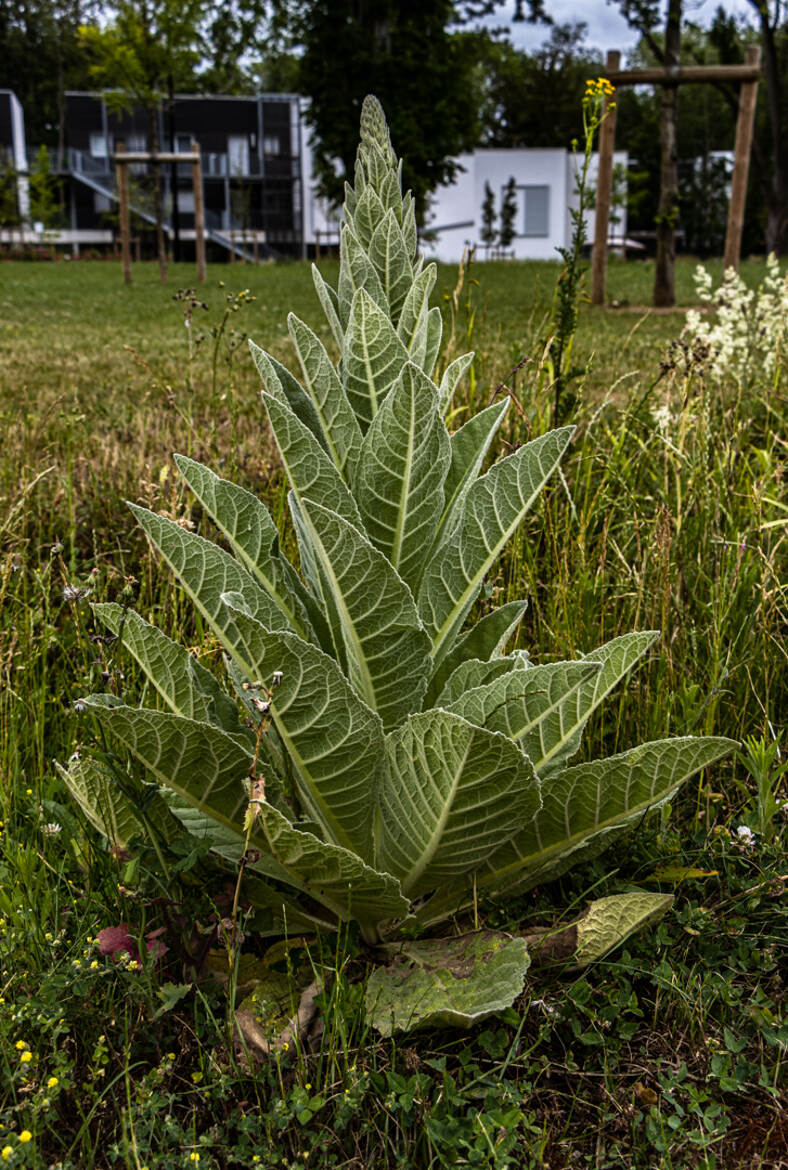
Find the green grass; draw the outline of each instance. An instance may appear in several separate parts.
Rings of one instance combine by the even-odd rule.
[[[539,662],[579,654],[628,629],[659,628],[663,635],[654,654],[589,727],[587,751],[596,756],[668,734],[709,733],[753,738],[762,748],[714,768],[612,852],[506,908],[482,906],[487,923],[506,929],[554,918],[560,908],[636,884],[677,892],[675,911],[653,932],[582,975],[558,970],[536,974],[515,1009],[465,1035],[442,1031],[385,1043],[364,1028],[360,1006],[364,958],[355,937],[307,942],[308,953],[334,971],[322,999],[325,1030],[314,1051],[288,1051],[250,1078],[227,1044],[227,1002],[221,982],[196,979],[196,955],[220,944],[221,893],[205,857],[112,857],[68,803],[54,767],[94,733],[72,710],[78,696],[111,683],[139,694],[133,666],[94,636],[88,601],[63,602],[63,585],[84,585],[95,599],[133,598],[136,607],[220,670],[214,646],[128,521],[125,498],[204,524],[172,475],[171,451],[186,451],[263,495],[288,537],[282,479],[264,426],[245,334],[290,362],[285,316],[290,309],[320,329],[317,304],[305,266],[212,269],[187,330],[176,290],[193,284],[193,268],[173,266],[165,289],[150,264],[135,267],[133,287],[123,288],[117,264],[6,264],[0,272],[0,864],[0,1158],[15,1167],[113,1168],[206,1167],[627,1167],[658,1168],[780,1166],[788,1141],[779,1095],[785,1081],[785,988],[779,963],[785,944],[784,810],[765,817],[769,795],[787,799],[772,743],[784,719],[786,680],[785,395],[777,388],[719,388],[674,346],[684,315],[648,313],[652,266],[613,263],[609,288],[620,309],[583,308],[575,348],[578,364],[591,363],[576,405],[577,436],[562,473],[512,544],[480,607],[525,594],[532,600],[518,642]],[[447,323],[444,357],[474,347],[478,360],[454,424],[504,382],[517,399],[503,440],[511,445],[547,428],[551,402],[538,377],[556,265],[502,263],[475,266],[458,289],[456,269],[441,268],[436,293]],[[97,931],[122,921],[139,937],[164,925],[169,953],[135,971],[97,955]],[[692,264],[679,263],[678,302],[693,304]],[[750,847],[735,834],[740,824],[765,830]],[[653,419],[655,405],[672,413],[662,432]],[[757,285],[763,266],[744,265],[747,282]]]

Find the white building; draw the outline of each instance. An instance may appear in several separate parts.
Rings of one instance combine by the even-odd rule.
[[[458,263],[464,248],[481,244],[482,208],[487,182],[494,193],[496,215],[500,212],[505,187],[511,178],[516,179],[517,209],[514,224],[515,236],[508,250],[518,259],[557,259],[556,249],[570,246],[573,227],[569,209],[578,205],[577,170],[583,159],[564,149],[481,149],[457,159],[462,169],[452,184],[438,188],[434,194],[426,226],[433,239],[423,242],[427,256],[449,263]],[[619,222],[611,223],[610,241],[624,237],[626,230],[626,208],[621,206],[613,211]],[[590,163],[587,184],[592,205],[594,198],[598,160],[596,153]],[[586,214],[588,240],[593,241],[595,215],[593,209]],[[626,167],[627,152],[615,152],[614,163]],[[478,246],[477,259],[484,259],[485,248]]]
[[[571,208],[577,206],[577,168],[583,161],[565,148],[550,149],[481,149],[457,158],[460,168],[453,183],[438,188],[433,194],[422,247],[427,257],[448,263],[458,263],[464,248],[478,246],[477,259],[485,259],[485,248],[481,245],[482,207],[487,182],[493,190],[497,215],[500,210],[504,189],[510,178],[514,176],[517,193],[517,212],[514,225],[515,237],[507,252],[519,259],[557,259],[557,247],[570,247],[572,231]],[[337,244],[339,236],[339,218],[316,193],[308,131],[302,128],[302,146],[306,192],[304,207],[304,235],[308,245]],[[611,244],[623,238],[626,232],[626,208],[617,206],[611,218],[610,238]],[[589,168],[588,185],[591,204],[595,193],[598,156],[594,153]],[[593,241],[595,215],[593,209],[586,214],[588,241]],[[626,168],[627,152],[615,152],[614,163]]]

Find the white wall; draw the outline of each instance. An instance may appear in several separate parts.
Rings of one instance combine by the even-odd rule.
[[[19,211],[25,221],[29,215],[29,190],[27,174],[27,164],[23,106],[12,92],[10,98],[13,144],[14,165],[18,176],[17,183]]]
[[[515,221],[515,236],[510,249],[518,259],[557,259],[556,248],[569,246],[572,229],[569,208],[577,205],[576,186],[576,163],[571,153],[563,149],[530,149],[495,150],[489,149],[458,157],[462,169],[452,184],[438,188],[434,194],[427,224],[429,230],[436,233],[436,239],[424,243],[425,252],[431,257],[451,263],[459,261],[464,246],[480,245],[481,211],[487,182],[495,195],[496,212],[500,211],[503,189],[510,177],[514,177],[517,185],[518,212]],[[523,189],[529,187],[549,187],[547,235],[525,235],[525,194]],[[589,170],[589,185],[593,193],[595,187],[598,156],[594,155]],[[587,213],[589,241],[594,237],[594,211]],[[626,164],[627,152],[616,152],[614,161]],[[625,233],[625,218],[615,231],[616,237]],[[485,249],[479,246],[477,259],[484,259]]]
[[[571,241],[572,226],[570,208],[576,208],[579,203],[577,191],[578,171],[582,166],[583,160],[581,156],[574,157],[571,152],[567,152],[567,188],[569,195],[566,211],[566,236],[567,242]],[[627,224],[626,205],[619,207],[611,208],[611,217],[615,216],[619,222],[609,222],[608,240],[623,239],[626,235]],[[599,155],[595,152],[590,159],[587,185],[592,203],[595,195],[598,171]],[[589,244],[593,244],[596,216],[593,208],[586,213],[587,239]],[[625,151],[615,151],[613,158],[614,169],[619,164],[626,169],[629,154]]]
[[[575,172],[582,159],[575,160],[569,150],[561,149],[484,149],[457,157],[458,170],[454,182],[438,188],[433,195],[425,227],[436,237],[423,240],[423,250],[428,257],[449,263],[458,263],[465,247],[478,246],[477,259],[485,258],[485,248],[480,246],[481,211],[487,181],[493,189],[497,213],[500,208],[504,186],[514,176],[517,186],[518,213],[515,222],[515,238],[510,249],[518,259],[558,259],[556,248],[569,246],[572,229],[569,208],[577,205]],[[308,129],[301,117],[301,143],[305,196],[304,218],[305,236],[308,244],[314,244],[319,232],[323,243],[338,241],[338,224],[325,202],[317,197]],[[522,189],[528,187],[549,187],[547,235],[525,235],[525,195]],[[595,153],[589,167],[589,184],[592,194],[595,189],[598,157]],[[622,222],[611,229],[611,235],[624,236],[626,227],[625,212],[622,208]],[[593,241],[595,215],[587,212],[588,240]],[[628,154],[618,151],[613,161],[626,165]]]

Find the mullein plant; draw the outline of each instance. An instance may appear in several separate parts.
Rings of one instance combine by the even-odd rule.
[[[403,188],[381,105],[371,96],[364,101],[354,183],[346,187],[338,285],[332,289],[313,268],[315,289],[340,355],[336,365],[314,330],[291,313],[288,324],[300,367],[298,376],[253,344],[265,410],[290,485],[289,504],[299,552],[300,572],[282,555],[276,526],[260,499],[187,457],[175,455],[179,471],[220,534],[221,546],[137,505],[129,505],[138,523],[224,648],[229,686],[226,690],[188,651],[130,609],[97,603],[93,613],[135,658],[162,699],[162,709],[141,708],[105,693],[82,701],[108,739],[124,745],[148,777],[136,801],[123,794],[99,755],[75,758],[63,775],[89,817],[118,845],[155,833],[164,841],[184,832],[202,840],[243,882],[243,898],[257,908],[260,933],[322,931],[355,921],[375,966],[365,992],[368,1018],[382,1033],[438,1022],[467,1023],[510,1005],[523,988],[534,940],[478,929],[447,939],[446,920],[471,909],[477,926],[479,899],[503,899],[557,877],[672,797],[685,779],[727,753],[733,745],[721,738],[679,738],[642,745],[614,758],[571,764],[590,714],[655,641],[655,632],[626,634],[576,661],[534,665],[522,650],[506,653],[527,605],[518,599],[469,622],[485,580],[565,451],[573,429],[551,430],[482,470],[509,403],[494,402],[450,434],[444,419],[474,355],[462,354],[436,379],[443,319],[430,300],[437,270],[418,253],[414,199]],[[598,958],[634,929],[664,912],[670,897],[638,892],[599,900],[571,929],[567,955],[578,964]]]

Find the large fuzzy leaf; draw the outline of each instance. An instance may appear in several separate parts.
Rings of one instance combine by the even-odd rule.
[[[363,522],[370,540],[390,561],[402,578],[413,588],[417,587],[426,552],[430,548],[443,507],[443,484],[450,461],[449,438],[438,410],[435,387],[417,367],[409,362],[404,368],[399,380],[380,408],[364,438],[356,482],[356,491]]]
[[[314,263],[311,268],[314,286],[335,341],[341,351],[344,338],[344,331],[339,318],[338,298],[335,290],[325,281],[316,265]]]
[[[435,367],[440,348],[443,332],[443,321],[440,306],[434,306],[428,311],[424,362],[423,367],[425,373],[431,377]]]
[[[328,445],[328,450],[337,468],[346,480],[351,477],[360,451],[362,438],[360,427],[334,367],[321,341],[307,325],[291,312],[288,318],[289,331],[301,366],[306,390],[315,405]]]
[[[545,736],[537,742],[531,742],[528,750],[534,753],[534,762],[540,775],[546,776],[562,766],[579,748],[584,728],[592,712],[598,707],[605,697],[631,669],[637,661],[653,644],[659,635],[655,630],[627,634],[614,639],[587,655],[583,661],[601,663],[601,668],[587,679],[568,699],[552,725],[544,728]]]
[[[122,640],[173,713],[198,721],[212,724],[231,734],[241,734],[237,706],[222,689],[212,674],[198,662],[186,648],[172,641],[159,629],[146,621],[133,610],[127,610],[115,603],[100,603],[93,606],[93,614]]]
[[[457,637],[451,648],[442,659],[432,675],[425,697],[425,705],[432,705],[453,673],[463,662],[476,659],[486,662],[501,655],[507,643],[519,625],[527,608],[527,600],[509,602],[495,609],[472,625],[468,631]]]
[[[143,820],[139,817],[131,801],[119,788],[114,776],[95,760],[74,755],[66,768],[56,764],[59,774],[72,797],[80,807],[88,821],[107,839],[114,850],[123,851],[133,839],[148,837]]]
[[[456,538],[442,545],[425,570],[419,594],[419,608],[424,624],[432,636],[434,658],[437,663],[448,650],[454,637],[480,590],[484,577],[496,560],[522,520],[568,445],[574,428],[568,427],[553,431],[529,443],[495,465],[469,489],[456,530]]]
[[[468,691],[483,687],[509,672],[534,668],[527,652],[516,650],[513,654],[494,658],[485,662],[479,659],[470,659],[462,663],[453,671],[436,702],[436,706],[448,708]]]
[[[542,782],[543,806],[533,821],[488,861],[480,886],[492,892],[526,888],[559,875],[576,863],[583,852],[599,838],[633,822],[650,810],[671,799],[679,787],[689,776],[731,752],[737,744],[728,739],[712,737],[686,737],[644,744],[608,759],[576,765]]]
[[[381,719],[365,705],[350,686],[335,662],[315,647],[290,634],[273,634],[244,613],[242,599],[228,595],[225,600],[232,612],[237,643],[243,647],[245,660],[249,663],[249,680],[270,681],[276,671],[281,672],[281,682],[272,692],[271,717],[297,773],[299,795],[306,811],[323,825],[336,843],[371,857],[371,829],[384,746]]]
[[[364,290],[371,300],[378,306],[385,316],[388,312],[388,304],[382,285],[373,265],[361,243],[348,225],[343,225],[340,232],[340,252],[341,258],[338,288],[338,307],[340,323],[345,332],[345,342],[347,342],[347,330],[353,305],[359,290]]]
[[[240,833],[249,796],[249,775],[253,757],[252,748],[241,744],[238,739],[208,724],[166,712],[130,707],[102,696],[89,696],[84,702],[98,720],[118,737],[159,783],[173,789],[200,810],[234,832]]]
[[[259,922],[255,922],[255,934],[281,934],[296,931],[310,932],[316,929],[330,930],[336,928],[336,921],[333,915],[296,901],[297,893],[291,890],[288,894],[271,885],[269,880],[273,868],[280,879],[289,881],[302,895],[305,891],[300,882],[292,880],[266,850],[258,859],[256,850],[247,853],[245,837],[223,826],[171,789],[162,788],[160,798],[181,828],[197,841],[206,845],[212,855],[227,866],[236,880],[241,861],[246,858],[242,887],[243,901],[270,912],[269,927],[261,929]],[[257,844],[266,844],[258,839]]]
[[[300,383],[288,369],[250,340],[250,349],[254,362],[262,381],[265,392],[290,409],[313,436],[324,450],[328,452],[328,442],[323,430],[315,405]]]
[[[387,313],[383,311],[364,286],[354,296],[346,330],[342,364],[343,380],[347,395],[363,430],[367,429],[383,401],[399,377],[408,357],[408,352],[396,332]]]
[[[385,949],[391,957],[389,965],[376,967],[367,981],[365,1004],[367,1022],[388,1038],[395,1032],[437,1026],[468,1028],[486,1017],[498,1014],[510,1006],[522,991],[530,960],[526,941],[488,931],[451,938],[422,940],[388,945]]]
[[[397,328],[398,335],[405,346],[411,361],[420,367],[426,354],[427,332],[427,320],[429,309],[429,298],[435,283],[437,272],[435,264],[428,264],[413,281],[405,297]]]
[[[244,816],[249,806],[252,753],[244,749],[235,738],[211,726],[168,713],[127,706],[107,701],[107,695],[93,695],[84,700],[86,706],[102,725],[118,738],[159,783],[173,791],[220,827],[216,840],[217,850],[227,841],[226,830],[245,842]],[[303,884],[292,881],[290,875],[269,852],[265,838],[258,832],[253,832],[249,844],[261,853],[254,866],[260,874],[304,888]]]
[[[227,612],[221,601],[222,594],[230,591],[242,594],[251,613],[270,629],[284,629],[288,623],[282,612],[269,596],[233,558],[215,545],[194,533],[186,531],[176,523],[133,504],[128,505],[151,542],[171,569],[214,631],[231,654],[234,650],[226,632]]]
[[[369,255],[380,279],[390,308],[392,320],[396,323],[399,319],[405,299],[413,281],[413,273],[403,233],[393,210],[388,210],[383,218],[376,226],[369,245]]]
[[[581,661],[546,664],[505,674],[477,688],[465,692],[450,705],[449,709],[478,725],[503,734],[514,740],[529,757],[537,771],[546,746],[550,744],[561,734],[561,714],[581,685],[591,679],[602,668],[598,662]]]
[[[380,794],[377,864],[400,878],[404,892],[413,897],[475,869],[532,818],[540,806],[539,782],[530,763],[509,738],[477,728],[458,716],[437,709],[412,717],[387,738],[389,777]]]
[[[440,382],[439,395],[440,409],[445,414],[450,407],[453,397],[460,382],[475,358],[475,352],[468,352],[453,360],[445,370]],[[492,408],[488,407],[475,418],[485,414]]]
[[[429,668],[429,640],[421,628],[412,595],[390,564],[358,530],[334,513],[310,501],[304,501],[303,516],[309,531],[310,544],[324,584],[324,598],[330,606],[328,617],[334,628],[335,643],[341,645],[346,659],[349,680],[362,699],[379,714],[386,730],[396,725],[421,703]]]
[[[462,515],[462,507],[472,485],[476,482],[493,439],[508,409],[509,399],[496,403],[474,416],[451,436],[451,461],[445,484],[445,501],[437,535],[438,540],[449,535]]]
[[[356,201],[352,216],[352,228],[362,246],[368,251],[372,238],[379,223],[383,221],[386,213],[379,196],[373,186],[367,186]]]
[[[356,503],[337,468],[311,433],[290,410],[276,399],[263,392],[262,397],[289,481],[299,503],[307,496],[357,525],[361,523]]]
[[[354,918],[364,925],[405,916],[410,906],[394,877],[369,867],[355,854],[335,845],[322,842],[312,834],[298,830],[287,821],[285,817],[270,805],[262,803],[259,807],[259,823],[272,854],[292,882],[300,885],[314,898],[344,919]]]
[[[234,553],[280,609],[288,624],[302,637],[309,640],[314,639],[314,630],[309,617],[310,598],[294,568],[280,552],[278,530],[266,507],[255,495],[217,475],[207,467],[177,453],[174,458],[179,471],[210,517],[228,541]]]
[[[660,920],[670,907],[674,899],[673,895],[638,891],[593,900],[575,925],[576,933],[575,949],[571,959],[572,966],[581,967],[600,960],[621,944],[634,933]]]

